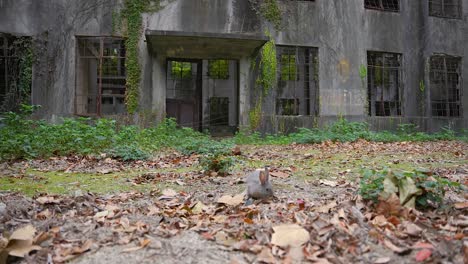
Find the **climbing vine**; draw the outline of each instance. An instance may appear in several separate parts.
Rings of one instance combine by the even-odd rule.
[[[261,73],[258,79],[257,78],[257,83],[263,87],[264,93],[266,95],[270,89],[276,85],[277,77],[277,63],[276,48],[274,40],[270,38],[270,39],[264,46],[261,52],[261,59],[260,61]]]
[[[113,29],[115,30],[120,29],[125,36],[126,58],[126,86],[127,86],[125,99],[128,113],[132,114],[135,113],[138,107],[139,87],[141,79],[141,67],[138,54],[138,46],[143,29],[142,24],[142,13],[147,12],[155,12],[159,10],[160,6],[159,0],[124,0],[124,6],[120,13],[116,12],[113,13]]]
[[[278,3],[278,0],[250,0],[252,7],[256,12],[262,16],[268,21],[273,24],[276,30],[280,30],[282,19],[282,15],[281,10]]]
[[[249,112],[250,129],[253,131],[257,130],[259,127],[261,122],[262,112],[262,98],[260,98],[256,103],[255,107]]]

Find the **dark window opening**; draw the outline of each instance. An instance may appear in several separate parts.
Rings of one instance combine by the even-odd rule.
[[[430,96],[431,100],[432,116],[451,117],[460,117],[461,113],[461,93],[460,89],[461,77],[460,73],[461,59],[456,57],[442,55],[440,56],[433,56],[430,60]]]
[[[276,104],[276,114],[279,115],[295,116],[299,115],[299,103],[300,103],[298,98],[289,99],[285,98],[278,98]]]
[[[229,124],[229,98],[227,97],[212,97],[209,99],[210,107],[210,116],[209,120],[210,122],[210,126],[228,126]]]
[[[460,18],[461,16],[461,12],[462,8],[461,4],[461,0],[429,0],[429,15],[433,16],[449,18]]]
[[[31,91],[31,74],[32,67],[31,40],[27,37],[15,37],[5,34],[0,34],[0,112],[15,111],[19,109],[20,104],[26,104],[30,103]]]
[[[401,65],[401,55],[395,53],[373,52],[368,52],[368,103],[369,107],[368,111],[370,116],[401,116],[401,89],[400,85]]]
[[[393,12],[399,12],[400,7],[399,2],[399,0],[365,0],[364,2],[365,8],[370,9]]]
[[[105,115],[125,113],[126,72],[125,65],[125,51],[124,42],[121,38],[103,37],[82,37],[78,39],[78,49],[79,57],[77,71],[76,113],[80,115]]]
[[[208,63],[208,77],[211,79],[220,79],[225,80],[229,79],[229,61],[227,60],[209,60]]]
[[[278,87],[276,95],[276,109],[275,113],[278,115],[318,115],[318,48],[283,46],[277,46],[278,68]]]

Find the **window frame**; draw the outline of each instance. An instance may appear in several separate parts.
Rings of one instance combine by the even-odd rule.
[[[440,118],[463,118],[463,77],[462,72],[463,58],[459,56],[455,56],[444,54],[434,54],[429,57],[429,91],[430,113],[431,117]],[[432,92],[434,88],[433,86],[438,85],[433,81],[433,77],[436,73],[440,76],[442,74],[444,83],[443,84],[444,91],[447,95],[444,104],[446,115],[434,115],[434,105],[436,102],[440,104],[439,100],[434,100]],[[455,74],[458,76],[456,92],[455,96],[458,100],[449,101],[450,88],[449,81],[449,75],[452,75]],[[443,59],[443,70],[435,70],[434,68],[433,61],[436,59]],[[452,60],[456,61],[457,65],[456,71],[449,71],[447,68],[447,60]],[[457,107],[457,115],[451,115],[451,111],[450,105],[454,103]]]
[[[393,9],[385,8],[384,3],[385,0],[375,0],[373,1],[377,1],[379,5],[379,7],[372,7],[367,4],[366,3],[367,0],[364,0],[364,8],[368,10],[374,10],[378,11],[396,13],[400,13],[401,11],[401,1],[399,0],[395,0],[393,1],[397,1],[398,5],[397,9]]]
[[[403,73],[403,54],[395,52],[368,50],[367,53],[367,106],[368,116],[373,117],[400,117],[404,116],[403,99],[403,83],[402,79]],[[373,68],[377,69],[379,68],[381,72],[381,76],[379,77],[381,80],[382,92],[381,97],[384,98],[385,81],[385,77],[389,78],[392,71],[396,70],[398,75],[397,82],[397,90],[396,92],[398,97],[398,101],[379,101],[375,100],[373,95],[378,87],[375,83],[375,77],[370,73],[374,72]],[[372,54],[382,58],[382,65],[370,65],[369,62]],[[396,56],[398,66],[392,66],[386,65],[386,56],[391,56]],[[377,101],[383,104],[383,112],[379,114],[376,108]],[[394,111],[396,110],[397,114],[392,114],[392,106],[389,104],[393,102],[396,105]],[[390,114],[386,115],[386,102],[388,102]]]
[[[277,67],[277,84],[274,103],[274,113],[278,116],[319,116],[319,105],[318,101],[319,91],[319,50],[317,47],[292,45],[276,45]],[[298,111],[294,114],[285,115],[281,109],[277,109],[282,105],[279,100],[294,100],[295,108],[300,107]],[[288,69],[287,74],[288,78],[283,79],[283,70],[282,55],[288,55]],[[291,55],[294,55],[295,66],[295,70],[291,71]],[[289,89],[289,92],[283,93],[283,89]],[[291,75],[296,76],[294,81]]]
[[[462,19],[463,9],[463,1],[461,0],[455,0],[453,1],[457,1],[456,7],[458,7],[456,16],[449,15],[445,12],[447,4],[446,3],[447,0],[428,0],[428,12],[429,16],[433,17],[449,19],[458,19],[458,20]],[[440,1],[441,14],[437,14],[431,7],[435,1]]]

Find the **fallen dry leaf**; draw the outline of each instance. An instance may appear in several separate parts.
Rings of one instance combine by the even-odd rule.
[[[162,191],[162,195],[165,196],[170,197],[174,197],[178,194],[177,193],[175,190],[171,189],[165,189]]]
[[[404,222],[405,232],[407,234],[413,236],[419,236],[421,234],[422,230],[420,227],[413,223],[409,222]]]
[[[336,187],[338,184],[336,182],[328,180],[320,180],[319,183],[324,185],[332,187]]]
[[[377,259],[372,263],[377,264],[385,264],[391,261],[391,258],[387,257],[381,257]]]
[[[244,195],[243,193],[235,196],[225,195],[218,199],[217,203],[223,204],[231,206],[236,206],[242,204],[242,203],[244,199]]]
[[[421,251],[417,252],[415,256],[415,260],[419,262],[422,262],[428,259],[432,255],[432,251],[428,249],[422,249]]]
[[[23,257],[33,250],[39,250],[42,248],[33,244],[34,237],[36,230],[32,225],[28,225],[18,229],[13,232],[13,233],[10,237],[7,245],[0,253],[1,255],[3,251],[12,256]]]
[[[140,241],[140,246],[128,248],[122,250],[122,253],[132,252],[135,251],[145,248],[151,241],[150,239],[144,239]]]
[[[281,178],[288,178],[289,176],[289,174],[283,172],[277,171],[275,172],[270,172],[270,175],[274,177]]]
[[[459,203],[455,203],[454,206],[455,208],[460,210],[468,208],[468,202],[461,202]]]
[[[399,247],[395,245],[391,242],[389,240],[385,239],[384,241],[384,245],[388,248],[392,250],[394,252],[398,254],[402,254],[408,252],[410,249]]]
[[[273,227],[274,232],[272,235],[271,243],[278,246],[283,247],[299,247],[309,241],[310,237],[309,232],[300,226],[295,224],[288,225],[282,225]]]
[[[337,202],[335,201],[333,201],[324,206],[321,206],[316,209],[318,211],[316,212],[323,213],[329,213],[331,209],[335,208],[337,206]]]
[[[261,263],[265,263],[272,264],[276,263],[276,260],[272,253],[270,249],[266,247],[263,248],[263,249],[257,257],[257,262]]]

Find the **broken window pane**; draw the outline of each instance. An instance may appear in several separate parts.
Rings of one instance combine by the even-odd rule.
[[[429,0],[429,14],[432,16],[444,17],[449,18],[460,18],[461,16],[461,0]]]
[[[277,49],[278,71],[278,89],[276,95],[276,115],[318,115],[318,105],[317,101],[318,95],[318,49],[306,47],[278,46]]]
[[[124,42],[121,38],[103,37],[83,37],[78,39],[78,47],[79,57],[77,71],[76,113],[82,115],[100,115],[125,113],[126,70],[125,67],[125,51]]]
[[[229,79],[229,61],[227,60],[209,60],[208,63],[208,77],[212,79],[225,79],[223,80]]]
[[[460,87],[461,80],[460,71],[461,60],[460,58],[441,55],[431,57],[430,64],[430,92],[432,112],[432,116],[459,117],[461,112]]]
[[[401,54],[378,52],[368,52],[368,95],[369,115],[374,116],[397,116],[401,115],[400,84],[401,58]]]
[[[377,10],[395,12],[399,12],[399,0],[365,0],[364,2],[365,8],[369,9],[373,9]]]

